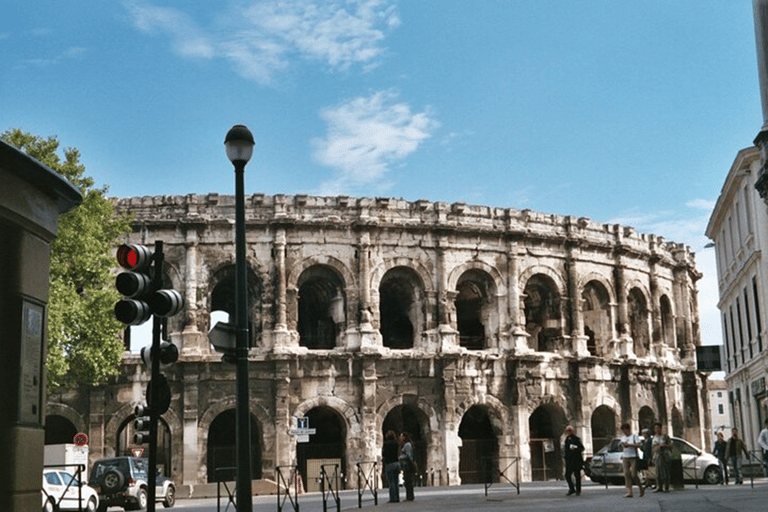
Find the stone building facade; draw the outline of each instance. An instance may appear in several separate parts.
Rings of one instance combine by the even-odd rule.
[[[481,481],[498,470],[521,480],[562,478],[561,433],[571,423],[592,453],[616,435],[621,422],[631,422],[635,431],[659,419],[675,434],[704,447],[708,420],[705,378],[695,371],[695,347],[700,342],[695,257],[688,247],[617,225],[599,224],[588,219],[501,208],[378,198],[252,195],[246,199],[246,221],[250,340],[250,403],[254,478],[275,478],[277,468],[296,464],[309,485],[319,461],[336,461],[350,487],[355,485],[356,464],[378,459],[386,430],[407,430],[415,441],[420,475],[425,483],[454,484]],[[182,353],[178,362],[164,370],[172,389],[171,409],[162,416],[159,462],[181,485],[215,481],[215,468],[234,466],[235,369],[210,347],[208,335],[214,310],[234,314],[234,196],[208,195],[121,198],[118,207],[135,215],[130,243],[164,242],[166,281],[186,296],[185,312],[169,320],[170,337]],[[48,412],[52,443],[58,430],[88,432],[92,459],[127,452],[131,449],[133,405],[142,401],[149,374],[136,354],[126,353],[120,375],[107,385],[50,396]],[[317,433],[301,444],[289,433],[298,418],[306,418]]]

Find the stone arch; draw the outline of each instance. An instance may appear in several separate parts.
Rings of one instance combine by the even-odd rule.
[[[345,401],[339,398],[331,396],[319,396],[306,400],[297,406],[292,414],[293,417],[303,417],[311,409],[319,407],[328,407],[335,410],[346,422],[346,426],[349,437],[360,437],[362,434],[362,426],[360,422],[360,418],[355,408]]]
[[[472,350],[479,350],[494,347],[493,340],[498,339],[498,332],[500,323],[499,312],[499,296],[495,281],[491,275],[479,268],[469,268],[457,278],[454,302],[454,308],[456,316],[456,329],[458,330],[460,346]]]
[[[235,396],[226,396],[216,401],[199,416],[197,431],[198,477],[202,481],[206,480],[208,472],[208,436],[213,421],[222,413],[230,409],[237,411],[237,400]],[[267,453],[265,444],[267,439],[274,440],[276,435],[274,423],[267,410],[260,404],[249,401],[249,415],[256,420],[261,436],[259,440],[261,454]]]
[[[617,415],[615,409],[606,405],[600,405],[593,410],[590,420],[593,453],[597,452],[604,446],[611,442],[612,439],[616,437],[617,429]]]
[[[651,334],[650,326],[651,310],[649,297],[646,291],[641,287],[636,285],[632,285],[628,288],[627,299],[627,311],[629,327],[629,334],[633,341],[634,353],[640,357],[645,357],[651,354]]]
[[[125,421],[134,414],[134,410],[135,404],[129,403],[123,405],[111,414],[110,418],[105,426],[105,439],[103,447],[105,457],[113,457],[120,454],[115,454],[115,447],[118,431]]]
[[[376,323],[381,333],[383,346],[394,349],[406,349],[413,348],[425,330],[426,304],[426,293],[421,276],[410,267],[397,266],[391,268],[383,275],[378,287]]]
[[[68,405],[60,403],[52,403],[50,402],[46,404],[46,416],[58,415],[70,421],[78,432],[86,432],[86,424],[82,415],[74,408]]]
[[[530,276],[525,282],[523,297],[523,304],[525,316],[525,328],[529,336],[529,343],[534,350],[545,352],[555,352],[562,348],[563,330],[565,326],[565,315],[563,309],[563,296],[557,283],[548,274],[538,273]]]
[[[584,328],[584,334],[587,338],[587,348],[591,356],[601,357],[607,353],[613,336],[612,307],[613,302],[611,288],[603,278],[586,280],[581,287],[580,303]],[[594,278],[599,276],[592,274]]]
[[[340,260],[332,256],[324,255],[317,255],[308,257],[294,264],[287,273],[286,281],[289,288],[298,288],[299,278],[306,270],[314,266],[326,266],[334,269],[341,278],[346,288],[354,288],[357,284],[354,273]]]
[[[506,282],[504,277],[496,267],[479,260],[470,260],[455,267],[449,271],[446,286],[448,290],[455,290],[457,287],[462,276],[471,270],[482,271],[492,279],[496,296],[503,297],[507,294]]]
[[[320,462],[327,464],[333,461],[338,461],[337,470],[346,475],[354,467],[360,447],[364,444],[360,430],[360,424],[350,406],[341,400],[322,400],[329,397],[320,397],[320,400],[311,400],[300,405],[293,416],[307,418],[310,427],[315,429],[315,434],[311,435],[309,441],[305,443],[296,443],[296,462],[303,479],[306,491],[315,491],[320,490],[317,484],[317,480],[320,475]],[[316,405],[305,408],[311,402]],[[316,464],[309,464],[313,459]]]
[[[199,329],[203,332],[208,332],[211,327],[210,315],[214,311],[225,311],[229,314],[231,323],[235,324],[235,309],[236,295],[235,291],[236,275],[236,266],[234,261],[228,260],[219,262],[211,271],[205,290],[205,300],[204,313],[198,315]],[[263,312],[262,295],[264,283],[250,265],[246,268],[249,303],[248,321],[251,347],[257,346],[263,327]]]
[[[296,307],[296,328],[298,332],[300,345],[312,349],[322,349],[329,350],[341,345],[342,337],[350,322],[351,314],[354,308],[348,295],[348,285],[334,267],[322,264],[316,264],[308,267],[300,274],[296,283],[298,293],[295,299],[290,302]]]
[[[643,429],[650,429],[652,432],[653,424],[657,421],[657,417],[656,413],[652,407],[648,405],[643,405],[638,411],[638,433],[642,433]]]
[[[673,304],[668,295],[662,294],[659,299],[659,308],[661,333],[661,341],[671,348],[676,348],[675,329],[674,313]]]
[[[556,269],[552,267],[544,265],[532,265],[521,271],[518,281],[520,284],[520,289],[524,290],[526,285],[531,278],[539,274],[547,276],[555,286],[557,291],[558,295],[562,297],[567,296],[567,288],[562,274]]]
[[[433,283],[434,279],[433,273],[426,266],[416,259],[403,256],[398,257],[386,258],[380,263],[371,269],[370,276],[369,285],[372,295],[377,291],[379,284],[386,273],[390,270],[397,267],[404,267],[410,269],[418,275],[422,286],[427,294],[435,292]]]

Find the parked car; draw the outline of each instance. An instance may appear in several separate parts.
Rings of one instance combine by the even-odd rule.
[[[680,451],[683,464],[684,481],[697,482],[709,484],[716,484],[721,481],[722,476],[718,461],[714,455],[702,451],[683,439],[671,437],[672,446]],[[620,439],[614,439],[592,456],[589,466],[589,475],[594,482],[624,484],[621,456],[623,451],[620,446]]]
[[[68,471],[56,469],[43,469],[42,508],[43,512],[79,510],[90,512],[96,512],[99,504],[98,494],[93,488],[80,482]]]
[[[89,483],[98,493],[100,504],[99,511],[103,512],[110,506],[119,506],[127,510],[145,510],[148,502],[148,460],[143,458],[125,456],[98,460],[94,463],[91,473]],[[174,507],[176,491],[174,483],[170,478],[158,473],[156,480],[156,501],[161,502],[165,508]]]

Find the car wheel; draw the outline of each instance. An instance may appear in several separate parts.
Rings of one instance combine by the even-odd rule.
[[[137,492],[137,501],[136,510],[146,510],[148,501],[147,491],[141,487]]]
[[[174,506],[175,502],[175,489],[172,485],[169,486],[164,499],[162,503],[164,508],[170,508]]]
[[[112,468],[107,471],[104,475],[102,482],[102,486],[107,493],[113,493],[119,491],[122,487],[125,482],[123,474],[117,469]]]
[[[705,471],[702,480],[704,483],[712,485],[717,484],[721,481],[721,475],[719,467],[713,466],[709,466]]]
[[[97,512],[97,501],[95,497],[91,497],[88,501],[85,508],[85,511],[90,512]]]

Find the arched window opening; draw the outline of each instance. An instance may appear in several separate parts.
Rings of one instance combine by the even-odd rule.
[[[543,405],[536,408],[529,418],[531,465],[532,479],[535,481],[562,479],[564,469],[560,439],[566,425],[565,415],[559,407],[552,405]]]
[[[596,356],[601,356],[606,353],[609,341],[611,338],[611,326],[609,310],[609,297],[607,292],[602,284],[596,281],[590,281],[585,286],[582,292],[582,314],[584,325],[584,333],[587,338],[587,348],[591,355]]]
[[[616,436],[616,416],[613,410],[609,406],[601,405],[595,409],[591,417],[592,445],[593,449],[593,453],[597,453],[602,447],[610,443]]]
[[[230,323],[236,323],[236,291],[235,266],[228,266],[217,272],[214,278],[215,285],[211,293],[209,324],[206,329],[206,333],[214,326],[217,320],[227,317]],[[249,273],[247,289],[248,299],[248,307],[249,347],[257,346],[257,341],[261,336],[261,287],[256,277]],[[212,315],[217,312],[216,318]]]
[[[424,475],[429,469],[427,465],[428,444],[423,432],[427,431],[428,420],[425,414],[413,404],[403,404],[392,409],[387,415],[383,423],[382,434],[385,435],[387,431],[392,430],[397,434],[405,432],[409,435],[414,449],[414,456],[417,466],[417,470],[420,476]]]
[[[417,299],[417,290],[408,271],[401,269],[393,269],[387,272],[381,282],[379,290],[380,300],[379,310],[380,316],[380,330],[384,346],[393,349],[406,349],[413,348],[416,328],[420,323],[419,305]]]
[[[457,293],[454,303],[456,314],[457,329],[461,346],[470,350],[481,350],[489,347],[491,338],[497,333],[499,321],[496,311],[495,285],[491,277],[486,273],[480,270],[473,269],[466,272],[459,278],[456,289]]]
[[[650,354],[650,341],[648,321],[649,315],[646,299],[642,292],[637,288],[633,288],[628,295],[628,308],[630,335],[633,340],[635,354],[640,357],[644,357]]]
[[[661,341],[671,348],[675,348],[674,325],[671,303],[669,299],[665,294],[660,298],[661,332]]]
[[[524,303],[526,323],[526,330],[529,335],[529,344],[534,350],[553,352],[557,350],[561,336],[561,319],[559,299],[555,286],[548,277],[541,275],[535,275],[527,282],[524,292]]]
[[[170,428],[163,418],[159,418],[157,432],[157,467],[165,476],[171,476],[171,435]],[[132,456],[134,448],[144,448],[146,457],[148,446],[146,445],[141,446],[134,443],[134,425],[135,415],[132,414],[118,427],[115,451],[116,456]]]

